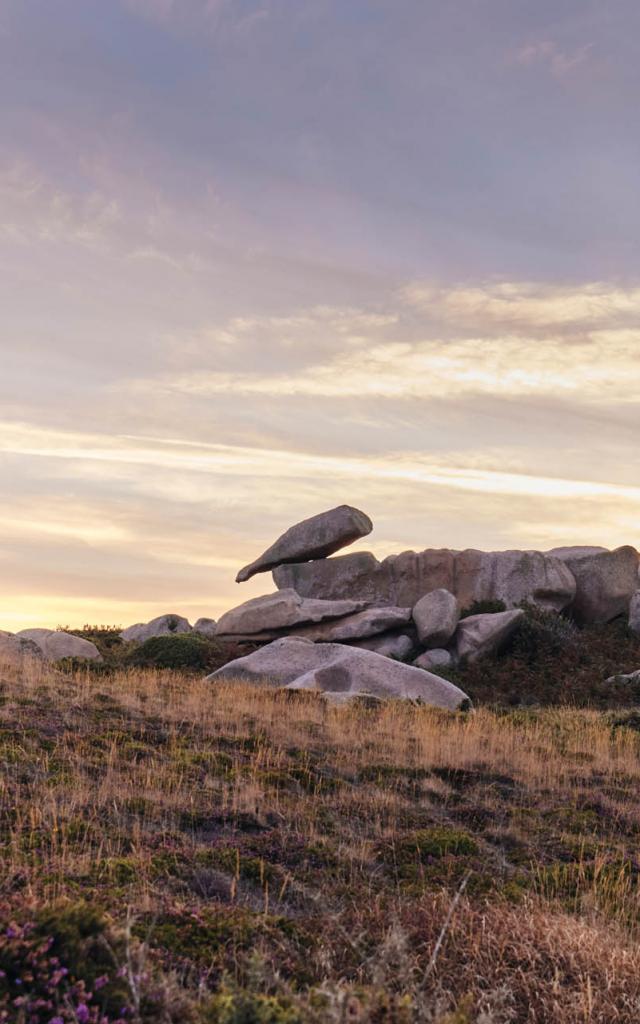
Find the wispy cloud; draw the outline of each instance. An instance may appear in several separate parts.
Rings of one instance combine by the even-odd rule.
[[[576,48],[568,50],[561,48],[557,42],[551,39],[544,39],[529,43],[516,50],[512,55],[511,62],[524,67],[539,65],[548,69],[555,78],[564,78],[589,59],[594,46],[594,43],[588,43]]]

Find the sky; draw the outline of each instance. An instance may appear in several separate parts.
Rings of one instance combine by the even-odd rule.
[[[639,4],[633,0],[112,0],[0,0],[0,628],[140,622],[166,612],[213,617],[243,600],[274,589],[269,575],[236,586],[234,576],[292,523],[343,502],[362,507],[374,520],[374,533],[356,545],[379,556],[424,547],[541,548],[570,543],[615,545],[640,541],[640,241]]]

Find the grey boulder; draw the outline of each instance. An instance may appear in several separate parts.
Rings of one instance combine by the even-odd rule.
[[[446,549],[427,549],[418,553],[410,551],[388,557],[380,563],[371,552],[356,552],[321,561],[279,566],[272,574],[278,588],[293,588],[303,596],[329,600],[361,598],[371,605],[413,606],[426,594],[439,589],[447,590],[456,597],[461,608],[467,608],[477,601],[502,601],[508,609],[527,601],[547,610],[561,611],[572,602],[576,591],[576,583],[568,566],[560,558],[534,551],[484,552],[472,549],[457,551]]]
[[[124,641],[141,643],[155,636],[175,635],[192,631],[192,627],[186,618],[175,614],[166,614],[155,618],[149,622],[132,625],[121,632],[120,636]]]
[[[413,663],[415,666],[428,671],[438,668],[450,668],[453,664],[453,659],[451,654],[448,650],[436,648],[422,653]]]
[[[606,623],[622,614],[628,614],[630,603],[639,587],[640,556],[634,547],[623,546],[611,551],[597,547],[567,547],[554,549],[549,554],[564,562],[576,579],[576,594],[571,606],[572,613],[580,624]]]
[[[416,647],[414,639],[405,633],[390,632],[352,642],[350,646],[371,651],[389,658],[401,661],[409,659]]]
[[[21,663],[27,657],[38,659],[42,659],[42,652],[36,643],[32,640],[23,636],[6,631],[0,629],[0,663],[15,665]]]
[[[443,648],[448,644],[454,634],[460,618],[460,607],[457,598],[447,590],[440,588],[423,595],[413,608],[412,616],[417,630],[418,638],[422,645],[428,648]]]
[[[56,661],[66,658],[75,658],[101,662],[103,658],[95,644],[83,638],[65,632],[45,629],[28,629],[20,632],[17,636],[36,645],[46,660],[51,661]]]
[[[208,638],[213,638],[215,635],[216,625],[217,625],[215,620],[210,618],[202,617],[195,622],[193,627],[193,631]]]
[[[456,633],[456,655],[458,660],[472,662],[481,657],[499,652],[513,633],[523,618],[525,613],[521,608],[504,612],[473,615],[461,620]]]
[[[302,562],[315,559],[323,559],[360,538],[370,533],[373,527],[370,519],[365,513],[348,505],[342,505],[309,518],[291,527],[280,537],[258,558],[253,562],[241,569],[236,578],[236,582],[244,582],[257,573],[268,571],[282,564]]]
[[[411,608],[398,608],[390,607],[370,608],[340,618],[322,622],[316,625],[303,626],[296,630],[294,635],[305,637],[314,641],[333,642],[359,640],[377,635],[409,623],[411,619]]]
[[[633,596],[630,603],[629,612],[629,628],[634,634],[640,637],[640,589]]]
[[[206,678],[213,682],[238,681],[252,682],[260,685],[319,691],[340,701],[364,694],[384,699],[393,698],[407,698],[454,710],[469,708],[469,698],[458,688],[444,680],[418,669],[398,663],[373,652],[336,644],[314,644],[304,640],[287,637],[279,639],[251,654],[231,662]]]
[[[324,622],[329,619],[338,619],[363,610],[365,602],[356,600],[346,601],[327,601],[302,598],[295,590],[281,590],[270,594],[251,599],[226,613],[218,620],[215,636],[267,638],[281,633],[294,627]]]

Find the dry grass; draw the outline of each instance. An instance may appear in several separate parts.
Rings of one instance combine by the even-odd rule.
[[[132,1010],[142,1020],[189,1020],[273,1024],[333,1020],[500,1024],[508,1022],[636,1022],[640,1020],[639,739],[634,716],[562,709],[455,715],[402,703],[334,708],[312,695],[205,682],[168,672],[131,671],[98,678],[89,673],[64,674],[34,663],[22,670],[4,666],[0,723],[0,846],[4,868],[0,896],[6,918],[38,921],[46,909],[87,904],[100,910],[116,936],[131,911],[137,954],[147,946],[155,985],[162,979],[161,1008]],[[462,882],[465,886],[443,935],[442,930]],[[440,934],[444,938],[435,963],[429,967]]]

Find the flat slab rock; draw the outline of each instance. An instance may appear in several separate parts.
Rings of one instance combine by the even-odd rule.
[[[412,607],[426,594],[439,589],[447,590],[456,597],[461,608],[467,608],[477,601],[503,601],[507,608],[516,607],[525,600],[545,609],[559,611],[570,605],[576,594],[576,582],[570,569],[561,558],[535,551],[484,552],[473,549],[458,551],[446,549],[428,549],[418,553],[410,551],[378,561],[371,552],[356,552],[321,561],[280,566],[272,573],[278,588],[294,589],[303,596],[331,600],[362,598],[369,604]]]
[[[226,613],[218,621],[215,633],[216,637],[235,636],[263,638],[274,633],[294,627],[334,620],[362,611],[366,603],[360,600],[329,601],[303,598],[295,590],[281,590],[273,593],[249,600]]]
[[[258,685],[317,691],[341,702],[363,694],[382,699],[402,698],[423,701],[428,704],[452,710],[469,709],[471,702],[465,693],[451,683],[423,670],[395,662],[380,654],[339,644],[314,644],[310,641],[285,637],[277,640],[245,657],[232,661],[206,678],[212,682],[250,682]]]
[[[389,606],[378,608],[370,608],[342,618],[323,622],[317,625],[305,626],[295,629],[295,636],[325,642],[360,640],[373,637],[409,623],[412,613],[410,608],[397,608]]]
[[[244,582],[257,573],[269,571],[279,565],[295,562],[303,562],[314,559],[323,559],[371,532],[373,524],[365,513],[349,505],[342,505],[309,518],[291,527],[254,561],[240,570],[236,578],[236,582]]]

